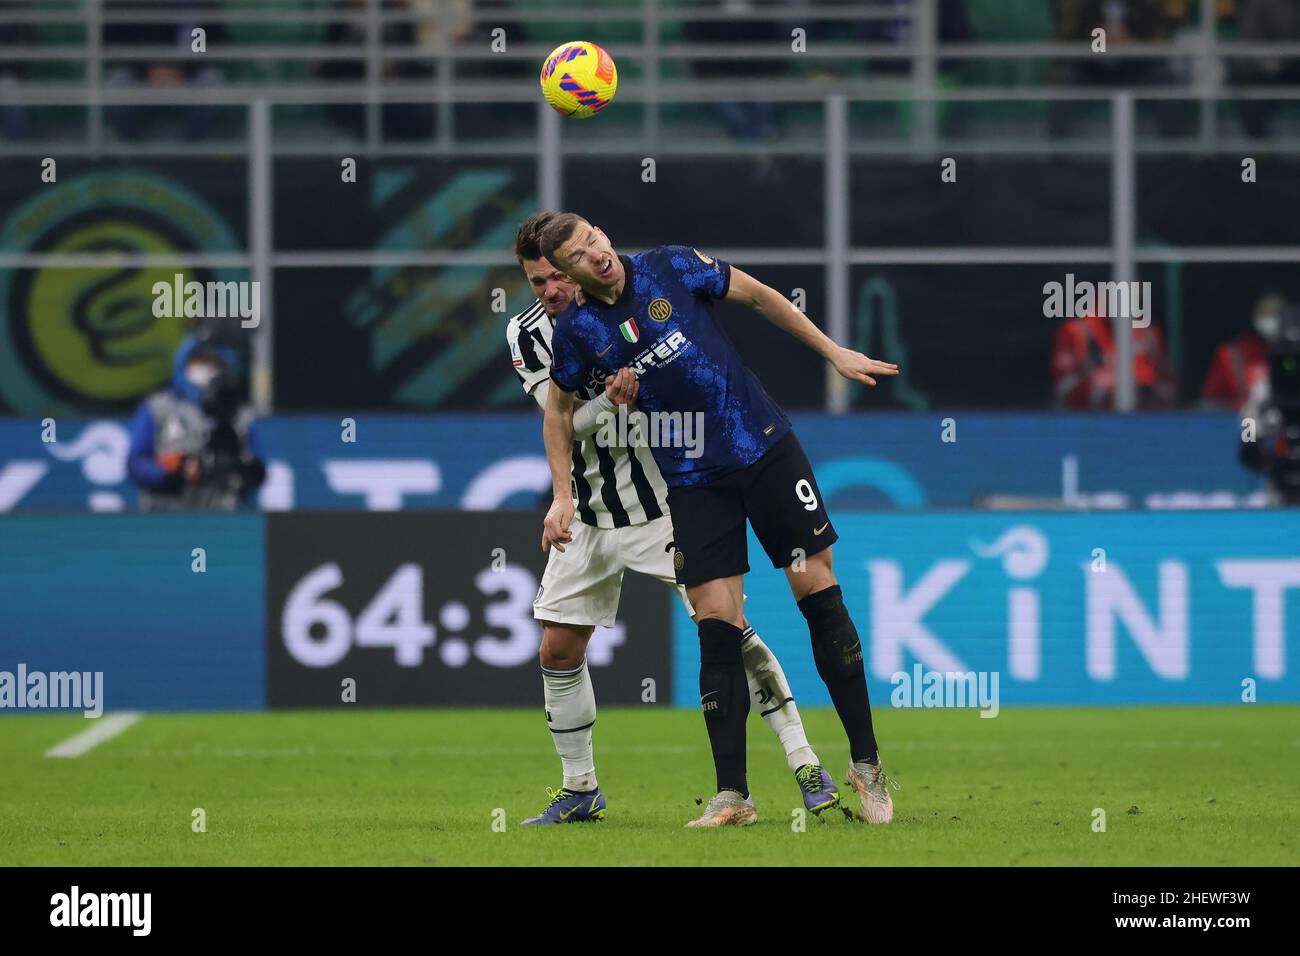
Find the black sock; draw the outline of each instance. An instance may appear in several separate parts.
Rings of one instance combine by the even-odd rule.
[[[698,622],[701,656],[700,685],[701,704],[710,741],[716,772],[718,790],[731,789],[747,796],[745,731],[749,704],[748,688],[741,649],[742,629],[721,620],[706,618]]]
[[[854,761],[867,760],[874,763],[878,758],[865,675],[863,650],[855,627],[842,600],[841,587],[834,585],[803,598],[798,605],[808,623],[814,658],[818,673],[827,687],[838,715],[849,739],[851,756]]]

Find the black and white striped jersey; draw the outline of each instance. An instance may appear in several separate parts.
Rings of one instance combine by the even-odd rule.
[[[605,447],[592,438],[574,442],[572,478],[577,517],[593,527],[612,528],[641,524],[667,514],[667,489],[649,447]],[[552,360],[551,346],[554,322],[545,312],[539,299],[509,320],[507,338],[514,368],[521,378],[523,387],[544,409]],[[581,402],[590,401],[604,390],[603,379],[595,370],[591,370],[586,383],[575,391],[575,399]]]

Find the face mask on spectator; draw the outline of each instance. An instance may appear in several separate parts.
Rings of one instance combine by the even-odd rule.
[[[1280,316],[1275,311],[1255,316],[1253,323],[1256,332],[1267,341],[1271,343],[1276,341],[1280,330]]]
[[[216,378],[218,371],[216,366],[207,362],[196,362],[188,365],[186,369],[186,379],[194,386],[201,391],[206,389],[211,382]]]

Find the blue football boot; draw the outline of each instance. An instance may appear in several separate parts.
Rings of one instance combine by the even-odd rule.
[[[805,764],[795,771],[796,781],[803,795],[804,804],[806,809],[816,815],[839,804],[840,796],[831,776],[823,767],[813,764]]]
[[[598,787],[590,792],[576,792],[563,788],[555,790],[548,787],[547,791],[550,801],[546,808],[537,816],[523,820],[521,825],[576,823],[602,820],[606,812],[606,800]]]

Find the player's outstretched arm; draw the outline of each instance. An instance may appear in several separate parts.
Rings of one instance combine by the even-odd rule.
[[[558,387],[549,387],[543,427],[544,443],[553,483],[553,503],[545,518],[541,549],[546,552],[553,544],[561,551],[572,536],[568,529],[573,517],[574,510],[570,487],[570,471],[572,456],[574,395]]]
[[[876,385],[874,375],[889,376],[898,374],[898,365],[872,359],[861,353],[838,345],[827,336],[783,295],[732,265],[726,299],[752,308],[773,323],[799,339],[832,364],[843,377],[870,385]]]

